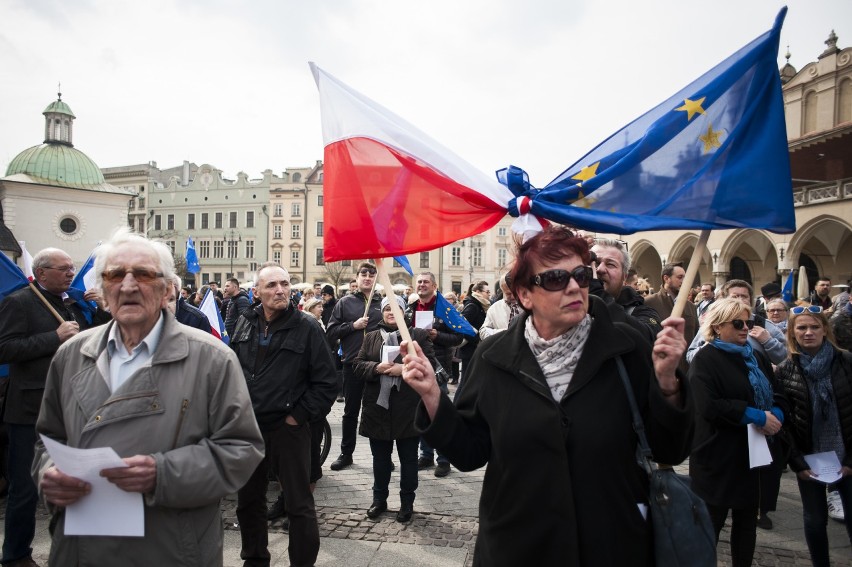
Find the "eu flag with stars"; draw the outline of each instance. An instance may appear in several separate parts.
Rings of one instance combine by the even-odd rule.
[[[750,43],[678,93],[609,137],[541,190],[527,189],[532,201],[531,212],[540,217],[592,231],[625,234],[649,230],[678,229],[692,230],[709,229],[755,228],[786,234],[796,231],[782,94],[777,59],[780,31],[787,8],[779,13],[773,28]],[[497,172],[505,177],[518,178],[518,167]],[[699,42],[681,49],[700,49]],[[625,89],[623,97],[630,98],[630,89]]]
[[[436,295],[436,303],[434,316],[440,319],[455,332],[472,336],[477,336],[477,331],[466,320],[443,296],[439,291]]]
[[[198,259],[193,239],[189,236],[187,241],[186,258],[186,271],[194,274],[200,272],[201,268]]]

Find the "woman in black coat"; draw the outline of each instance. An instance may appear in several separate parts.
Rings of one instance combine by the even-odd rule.
[[[484,280],[480,280],[471,284],[462,305],[461,314],[478,333],[472,337],[466,337],[466,342],[458,349],[461,366],[459,384],[455,395],[458,397],[464,385],[471,359],[480,341],[478,332],[485,320],[490,303],[491,293],[488,283]]]
[[[714,302],[706,313],[701,329],[706,345],[697,352],[690,365],[689,376],[694,395],[696,423],[689,473],[693,480],[692,489],[706,502],[718,538],[730,510],[732,515],[731,544],[732,566],[737,567],[751,565],[756,541],[756,528],[761,486],[759,468],[750,468],[747,426],[753,424],[774,443],[772,437],[780,430],[786,407],[785,400],[775,385],[771,363],[760,353],[753,351],[747,340],[752,323],[750,307],[738,299],[727,298]]]
[[[400,461],[400,508],[395,520],[404,523],[410,521],[418,482],[418,458],[419,434],[414,427],[414,413],[420,397],[401,379],[402,369],[401,358],[397,356],[395,361],[383,361],[383,346],[397,346],[401,342],[395,318],[389,304],[390,299],[386,296],[381,303],[382,322],[376,330],[368,332],[354,361],[354,372],[365,381],[359,429],[359,433],[369,439],[373,460],[373,501],[367,512],[367,517],[376,518],[387,510],[387,501],[392,467],[391,454],[395,440]],[[421,329],[411,328],[412,338],[427,346],[428,356],[434,360],[434,352],[427,332]],[[399,302],[401,310],[405,309],[405,302],[396,295],[391,295]]]
[[[846,511],[852,510],[852,354],[836,347],[828,319],[819,307],[793,307],[787,326],[787,341],[788,359],[778,366],[776,375],[789,401],[790,407],[786,428],[790,432],[791,442],[790,468],[797,474],[803,510],[805,536],[813,564],[818,567],[828,566],[830,561],[827,531],[828,511],[826,500],[827,483],[821,482],[804,459],[804,455],[832,451],[836,453],[841,465],[841,479],[834,483]],[[846,520],[847,535],[852,543],[852,522]]]
[[[631,408],[615,362],[620,356],[628,368],[631,386],[644,421],[653,454],[660,462],[679,464],[688,453],[693,422],[687,384],[676,376],[677,364],[684,351],[683,319],[668,320],[653,346],[629,325],[613,321],[604,302],[587,294],[592,275],[588,243],[564,227],[551,227],[520,246],[511,277],[512,289],[526,313],[506,331],[484,339],[473,356],[465,388],[454,404],[440,390],[428,361],[423,356],[405,355],[404,379],[423,396],[416,424],[430,444],[444,452],[452,464],[464,472],[487,465],[481,498],[474,565],[492,567],[525,565],[548,566],[640,566],[653,564],[650,522],[646,517],[649,479],[636,460],[637,439],[631,421]]]

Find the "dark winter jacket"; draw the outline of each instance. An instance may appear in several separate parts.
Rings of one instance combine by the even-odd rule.
[[[852,303],[850,303],[837,314],[832,317],[830,322],[835,338],[836,343],[839,347],[848,351],[852,351]]]
[[[313,317],[291,307],[270,323],[265,322],[262,305],[243,312],[229,344],[238,356],[247,384],[257,422],[263,432],[279,427],[289,414],[300,424],[320,419],[327,415],[335,399],[338,388],[334,361],[321,327]],[[265,351],[259,348],[259,340],[267,336],[269,341]]]
[[[463,302],[462,315],[477,332],[484,322],[486,315],[486,310],[479,300],[472,295],[468,295]],[[460,357],[468,359],[472,356],[480,341],[478,333],[475,337],[465,336],[467,342],[459,349]]]
[[[434,319],[432,328],[437,332],[437,336],[431,340],[432,345],[434,349],[435,357],[440,365],[445,369],[447,373],[451,373],[453,352],[463,341],[466,335],[454,332],[443,320],[436,316]],[[415,312],[418,302],[414,302],[408,306],[405,313],[408,320],[412,325],[415,321]]]
[[[666,402],[655,379],[649,343],[627,324],[613,323],[602,300],[589,296],[589,311],[594,319],[587,342],[567,392],[561,402],[555,402],[543,374],[524,337],[526,314],[506,331],[486,338],[474,354],[465,387],[454,405],[445,394],[431,424],[424,408],[419,405],[415,423],[430,445],[442,451],[459,470],[468,471],[487,465],[480,500],[479,534],[476,543],[474,564],[483,566],[552,565],[638,566],[651,564],[651,531],[637,504],[648,502],[648,478],[636,461],[637,438],[632,429],[630,408],[614,357],[621,356],[627,368],[655,458],[664,463],[681,463],[689,451],[693,420],[688,384],[682,381],[684,407],[676,408]]]
[[[25,288],[8,295],[0,304],[0,364],[9,364],[9,378],[3,422],[17,424],[35,424],[40,410],[49,365],[61,342],[56,332],[60,324],[55,317],[30,288]],[[111,320],[110,313],[97,309],[91,325],[76,304],[65,305],[61,298],[44,290],[40,290],[45,298],[65,321],[77,321],[81,331]]]
[[[745,361],[739,354],[724,352],[708,344],[697,353],[691,362],[689,376],[694,397],[696,426],[689,467],[693,490],[710,505],[734,508],[757,508],[760,491],[759,469],[750,469],[746,425],[741,423],[746,407],[756,407]],[[759,367],[772,385],[775,404],[787,415],[788,406],[782,390],[776,382],[770,361],[760,353],[754,351]]]
[[[328,323],[326,332],[331,342],[340,340],[343,353],[343,363],[352,363],[359,351],[364,338],[367,333],[376,329],[381,321],[381,298],[379,293],[373,294],[368,313],[368,324],[366,328],[361,330],[354,329],[353,322],[364,316],[367,299],[360,291],[354,294],[345,296],[338,300],[333,310],[331,318]]]
[[[360,351],[354,362],[355,373],[365,381],[362,403],[362,410],[359,425],[359,433],[368,438],[380,440],[393,440],[419,436],[414,427],[415,412],[420,396],[402,380],[399,389],[392,388],[387,409],[378,405],[377,402],[381,388],[381,375],[374,372],[380,362],[383,343],[382,331],[378,329],[367,334]],[[409,330],[413,339],[419,344],[428,358],[434,361],[434,353],[427,332],[421,329],[411,328]]]
[[[614,298],[606,292],[600,280],[593,279],[589,288],[589,294],[601,298],[610,308],[610,313],[616,321],[628,323],[643,335],[651,344],[655,342],[657,335],[662,329],[660,315],[652,308],[645,305],[643,297],[638,294],[635,289],[629,286],[624,286],[619,294],[618,298]],[[613,309],[613,304],[621,307],[622,314]]]
[[[240,289],[237,295],[231,297],[228,303],[227,312],[224,323],[226,331],[230,337],[233,333],[240,315],[250,307],[250,300],[248,294],[245,290]]]
[[[212,333],[212,328],[209,320],[205,314],[199,309],[182,298],[178,298],[175,311],[175,317],[177,321],[185,325],[208,333]]]
[[[782,388],[790,406],[789,414],[784,425],[790,434],[791,447],[789,465],[796,472],[810,468],[803,459],[804,455],[813,453],[812,430],[812,402],[807,382],[798,355],[793,355],[776,368],[776,377]],[[835,349],[831,367],[831,382],[835,401],[839,415],[841,431],[846,452],[843,465],[852,467],[852,353]]]

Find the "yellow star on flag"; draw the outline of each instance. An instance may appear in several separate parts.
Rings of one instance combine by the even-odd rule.
[[[597,162],[592,165],[584,167],[581,169],[579,173],[571,177],[571,179],[577,180],[581,182],[581,183],[588,180],[597,175],[597,170],[601,162]]]
[[[571,204],[577,207],[588,209],[590,209],[592,204],[593,204],[598,200],[593,197],[586,197],[581,190],[579,194],[578,198],[570,203]]]
[[[695,101],[688,99],[684,99],[684,105],[675,109],[677,111],[683,111],[687,112],[688,122],[693,118],[695,114],[704,114],[705,112],[702,105],[706,98],[707,97],[703,97]]]
[[[701,142],[703,142],[703,151],[707,153],[721,146],[719,139],[723,132],[722,130],[716,131],[713,130],[712,124],[709,124],[706,133],[698,137]]]

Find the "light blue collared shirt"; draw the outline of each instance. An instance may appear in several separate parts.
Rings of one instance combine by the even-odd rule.
[[[159,342],[161,336],[163,324],[162,311],[157,322],[145,338],[129,353],[122,341],[118,323],[115,323],[110,331],[107,344],[107,351],[109,358],[109,375],[107,384],[113,394],[138,370],[150,364]]]

